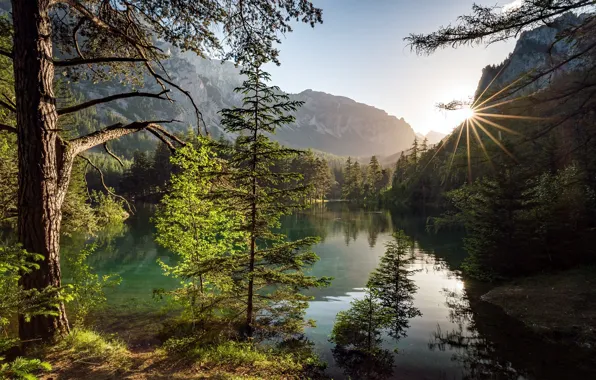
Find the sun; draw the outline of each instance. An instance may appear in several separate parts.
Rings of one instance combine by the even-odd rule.
[[[464,120],[468,120],[473,118],[475,114],[474,110],[470,107],[468,106],[461,109],[461,115]]]

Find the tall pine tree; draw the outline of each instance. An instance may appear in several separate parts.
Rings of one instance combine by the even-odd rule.
[[[242,269],[237,276],[237,287],[246,304],[244,332],[247,337],[252,337],[256,332],[263,335],[276,334],[293,334],[302,330],[304,323],[303,317],[309,297],[300,292],[304,289],[326,285],[329,279],[307,276],[304,270],[318,260],[317,255],[308,248],[319,240],[311,237],[291,242],[285,240],[287,236],[274,232],[280,225],[280,217],[302,207],[308,187],[300,184],[300,175],[292,172],[272,172],[275,164],[302,152],[285,148],[270,140],[269,136],[279,127],[294,121],[294,117],[288,114],[301,106],[302,102],[292,101],[276,87],[267,86],[270,75],[261,69],[262,60],[257,58],[240,72],[248,78],[235,90],[244,96],[242,107],[222,110],[222,123],[227,131],[239,136],[230,154],[229,169],[229,179],[234,188],[220,193],[218,197],[243,213],[244,221],[243,229],[248,235],[248,250],[240,262]],[[299,183],[293,187],[281,185]]]

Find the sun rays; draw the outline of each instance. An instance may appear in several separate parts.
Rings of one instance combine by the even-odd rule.
[[[523,137],[523,133],[519,129],[519,121],[538,121],[548,119],[539,117],[504,114],[500,107],[520,101],[528,96],[512,97],[516,90],[515,85],[521,81],[523,76],[505,86],[494,93],[490,95],[490,89],[502,72],[502,68],[476,99],[472,102],[455,101],[445,104],[440,104],[439,107],[449,111],[459,112],[459,119],[462,120],[449,137],[445,138],[431,159],[431,162],[448,144],[456,135],[453,151],[450,158],[446,176],[444,180],[449,177],[463,136],[465,140],[465,148],[467,159],[467,177],[469,183],[473,182],[472,171],[472,144],[478,147],[489,165],[494,169],[494,164],[486,143],[491,142],[508,156],[512,161],[517,162],[515,155],[503,144],[503,133]],[[485,136],[489,139],[483,138]]]

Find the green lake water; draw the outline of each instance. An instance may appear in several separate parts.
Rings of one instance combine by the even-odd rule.
[[[498,308],[478,299],[487,287],[463,280],[457,269],[466,255],[461,246],[461,235],[436,236],[425,232],[425,219],[393,214],[387,211],[350,210],[345,203],[329,203],[282,219],[282,230],[291,240],[307,236],[321,236],[321,242],[313,248],[321,260],[310,270],[313,275],[334,277],[331,286],[310,292],[314,297],[306,316],[317,321],[317,327],[307,329],[306,334],[323,360],[328,363],[327,374],[336,379],[568,379],[596,378],[590,370],[583,368],[582,355],[552,343],[543,342],[517,322],[509,318]],[[413,304],[423,315],[412,319],[404,337],[399,340],[384,335],[382,347],[386,356],[376,361],[335,351],[328,340],[337,312],[350,308],[350,301],[363,295],[362,289],[385,251],[385,243],[392,239],[392,232],[401,229],[415,241],[415,261],[411,269],[420,269],[412,278],[418,287]],[[136,313],[159,309],[160,305],[152,297],[152,289],[176,286],[175,280],[164,276],[157,262],[158,258],[167,263],[175,259],[173,255],[154,243],[149,209],[141,209],[128,221],[126,229],[109,238],[100,238],[99,247],[90,258],[91,264],[99,274],[118,273],[123,280],[118,287],[108,290],[108,313],[132,310]],[[62,249],[77,249],[85,242],[74,238],[66,238]]]

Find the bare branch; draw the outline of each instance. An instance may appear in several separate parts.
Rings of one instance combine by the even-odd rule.
[[[173,134],[169,132],[159,125],[152,125],[151,128],[157,130],[170,139],[178,143],[182,146],[186,146],[186,142],[183,141]],[[173,120],[175,122],[179,120]]]
[[[175,152],[175,148],[173,144],[169,141],[155,129],[149,127],[148,126],[147,131],[151,133],[155,136],[165,144],[166,144],[172,153]]]
[[[111,140],[119,138],[126,135],[144,130],[151,126],[157,125],[161,123],[169,123],[176,120],[156,120],[154,121],[139,121],[124,125],[125,124],[119,123],[115,124],[98,131],[73,139],[69,141],[70,148],[75,156],[82,152]]]
[[[118,161],[121,166],[123,167],[125,166],[122,160],[111,151],[108,147],[107,142],[104,142],[103,145],[105,150],[107,154],[111,156]]]
[[[54,66],[61,67],[65,67],[78,65],[91,64],[105,64],[119,62],[147,62],[147,59],[142,58],[120,57],[106,57],[86,58],[80,57],[59,61],[54,61]]]
[[[171,81],[156,73],[152,73],[156,80],[161,80],[166,83],[174,87],[185,95],[190,101],[195,111],[196,116],[197,120],[197,126],[198,134],[201,135],[200,130],[200,125],[202,121],[206,136],[210,135],[209,134],[206,125],[204,121],[203,116],[191,95],[189,91],[184,90],[183,88]]]
[[[14,127],[4,124],[0,124],[0,131],[5,131],[13,133],[17,133],[17,129]]]
[[[107,193],[115,197],[123,200],[126,204],[128,209],[131,214],[134,214],[134,209],[131,205],[126,198],[115,193],[107,186],[105,182],[104,175],[100,168],[93,163],[90,159],[84,156],[78,156],[83,159],[99,173],[102,185]]]
[[[120,94],[113,95],[98,99],[91,100],[78,105],[72,106],[57,110],[58,115],[62,115],[79,111],[86,108],[96,105],[120,99],[136,97],[144,97],[155,98],[165,100],[167,99],[162,97],[162,95],[170,91],[169,90],[165,90],[159,93],[137,92],[124,93]]]

